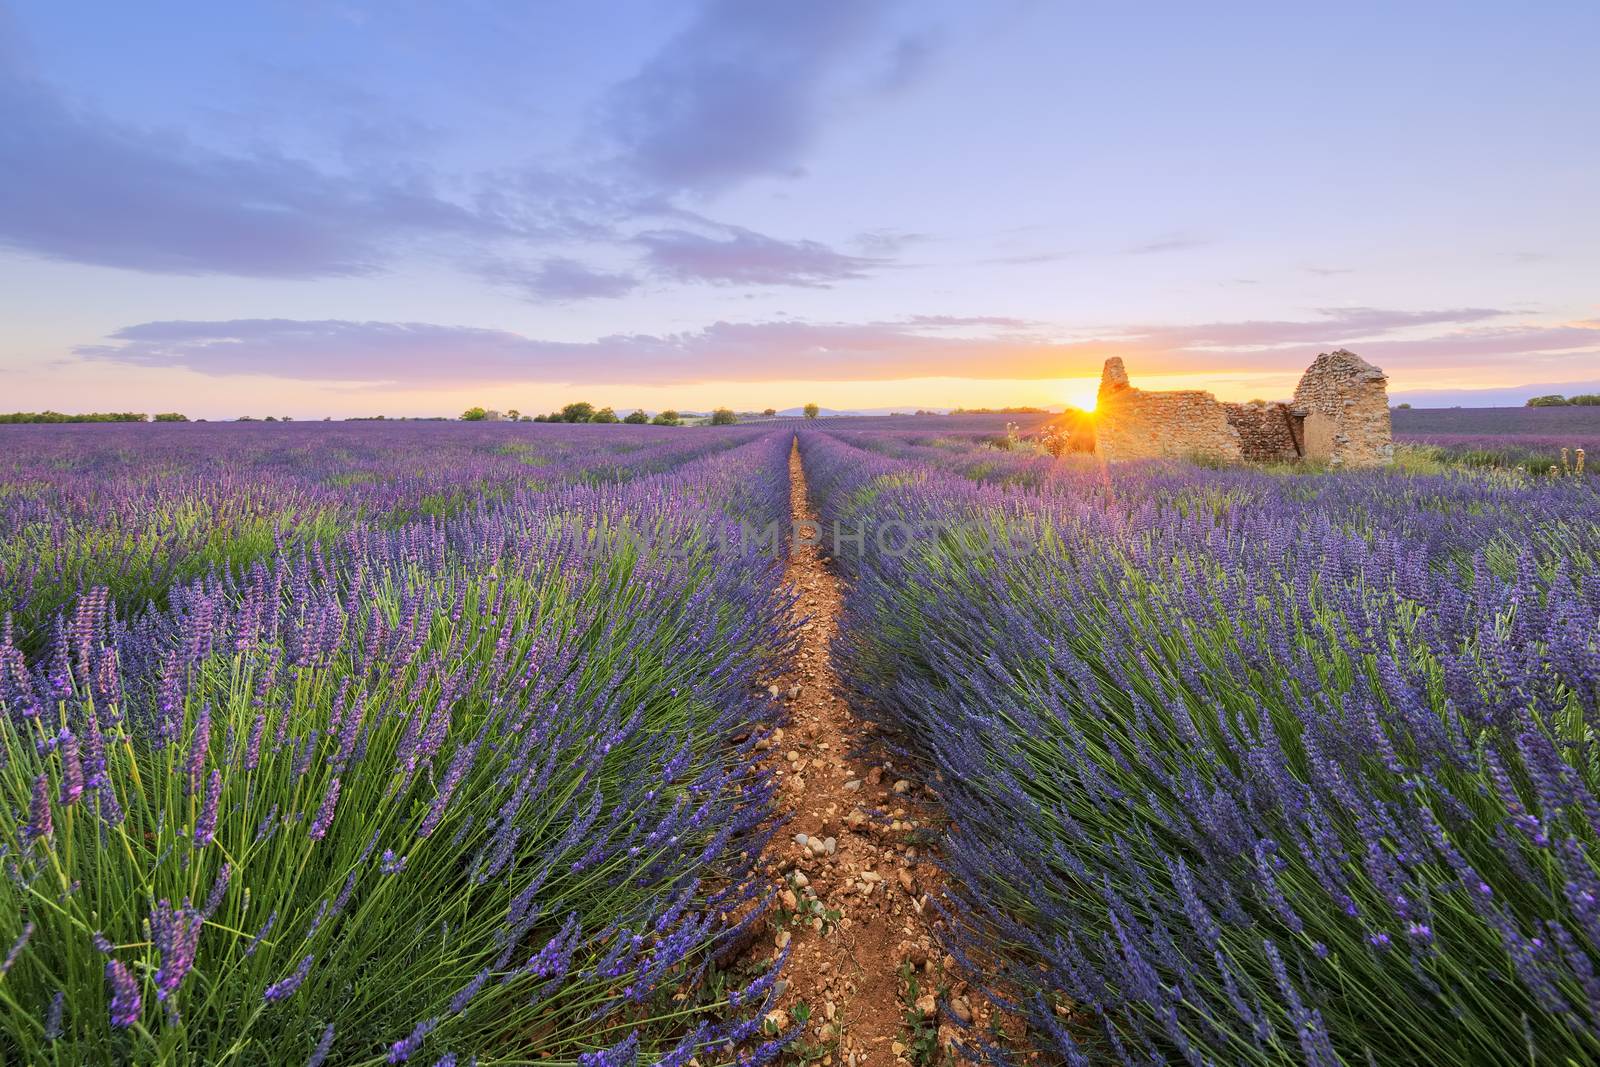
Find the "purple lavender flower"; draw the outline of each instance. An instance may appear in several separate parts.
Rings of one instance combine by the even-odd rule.
[[[113,1027],[124,1028],[132,1026],[139,1018],[142,1006],[141,995],[137,984],[125,965],[119,960],[111,959],[105,965],[105,977],[111,988],[110,1022]]]
[[[336,776],[330,782],[315,818],[309,831],[309,836],[312,841],[321,840],[327,833],[333,820],[341,788],[341,779]]]
[[[206,918],[213,916],[220,907],[225,897],[231,880],[232,864],[225,861],[218,870],[201,914]]]
[[[30,920],[25,923],[20,933],[9,949],[3,961],[0,961],[0,976],[7,974],[12,968],[33,935],[35,927],[33,922]]]
[[[62,1036],[62,1021],[65,1002],[65,992],[59,989],[53,997],[47,1012],[44,1028],[44,1037],[47,1042],[54,1042]]]
[[[639,1051],[639,1040],[637,1031],[633,1031],[624,1040],[609,1048],[581,1054],[579,1058],[580,1067],[632,1067],[637,1062]]]
[[[26,841],[32,842],[50,837],[53,833],[53,823],[48,776],[41,773],[34,779],[29,819],[23,830],[23,836]]]
[[[244,759],[244,770],[252,771],[259,767],[262,738],[266,721],[265,715],[257,713],[253,721],[248,736]]]
[[[420,1048],[425,1038],[438,1024],[438,1019],[427,1019],[418,1023],[410,1035],[396,1042],[391,1046],[387,1056],[387,1062],[394,1064],[405,1062]]]
[[[158,999],[165,1001],[175,994],[193,965],[203,922],[202,916],[188,906],[174,907],[164,898],[156,904],[150,919],[151,937],[161,956],[161,964],[155,975]]]
[[[325,1028],[307,1063],[306,1067],[320,1067],[325,1061],[331,1049],[335,1032],[334,1026],[330,1023]]]
[[[80,747],[76,736],[69,732],[63,732],[58,752],[62,767],[59,796],[59,803],[64,807],[77,803],[81,796],[85,787],[83,766],[80,757]]]
[[[264,1002],[273,1003],[283,999],[296,992],[307,976],[312,965],[314,957],[308,953],[301,961],[295,972],[280,981],[269,986],[264,992]]]
[[[275,909],[251,937],[246,947],[244,955],[247,959],[252,956],[275,925],[279,913]]]
[[[196,720],[188,752],[185,759],[185,789],[187,794],[192,794],[200,787],[206,758],[208,754],[211,728],[211,708],[209,702],[202,702],[200,711]]]
[[[194,830],[194,840],[196,845],[202,847],[210,843],[214,836],[217,824],[219,803],[222,784],[221,770],[214,768],[211,772],[203,805]]]

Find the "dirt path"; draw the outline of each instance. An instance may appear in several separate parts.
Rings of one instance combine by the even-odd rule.
[[[842,695],[830,653],[841,609],[842,583],[828,565],[826,536],[821,546],[798,543],[792,547],[787,579],[800,596],[795,610],[804,621],[794,671],[773,686],[789,707],[789,725],[773,739],[771,760],[783,779],[779,803],[793,818],[770,848],[784,880],[779,907],[769,918],[771,939],[756,952],[768,959],[792,939],[784,993],[770,1021],[775,1028],[802,1027],[788,1059],[854,1067],[937,1064],[951,1059],[945,1050],[958,1032],[950,1015],[971,1017],[973,1009],[949,959],[942,958],[933,938],[940,873],[926,853],[933,794],[898,775],[887,762],[858,755],[873,752],[869,725],[856,718]],[[795,523],[816,523],[797,446],[791,455],[791,504]]]

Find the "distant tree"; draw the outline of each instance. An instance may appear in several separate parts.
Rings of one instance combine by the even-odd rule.
[[[815,403],[808,403],[804,405],[803,412],[806,419],[815,419],[819,417],[820,413],[820,407]]]
[[[637,409],[621,420],[625,423],[635,425],[644,425],[650,422],[649,416],[642,409]]]
[[[570,423],[589,422],[595,413],[593,405],[587,402],[578,402],[565,405],[559,414],[559,421]]]
[[[659,413],[651,420],[651,424],[655,425],[670,426],[677,426],[681,425],[681,419],[678,412],[670,408]]]
[[[770,407],[762,411],[763,416],[769,418],[775,417],[777,413],[776,409]]]
[[[142,413],[109,413],[65,414],[53,411],[42,412],[18,412],[0,415],[0,423],[10,424],[15,423],[104,423],[143,422],[148,421],[147,415]]]
[[[592,423],[609,424],[614,424],[620,421],[612,407],[604,407],[597,411],[587,420]]]
[[[713,409],[710,421],[711,425],[734,425],[737,421],[737,417],[734,411],[725,407]]]
[[[1570,402],[1561,394],[1552,394],[1530,398],[1526,403],[1526,407],[1543,407],[1566,406]]]
[[[153,421],[158,422],[186,422],[190,421],[186,415],[180,413],[170,412],[168,413],[158,413],[153,417]]]
[[[508,409],[505,416],[511,421],[519,421],[520,413],[518,409]]]
[[[466,410],[460,417],[460,421],[483,421],[487,419],[488,413],[486,409],[480,406],[476,406]]]

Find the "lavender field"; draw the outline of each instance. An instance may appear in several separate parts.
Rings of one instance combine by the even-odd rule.
[[[1562,406],[1558,407],[1401,409],[1392,412],[1396,440],[1447,461],[1479,466],[1520,467],[1537,474],[1547,473],[1550,466],[1561,466],[1564,450],[1571,464],[1575,450],[1582,448],[1592,458],[1600,447],[1600,406]]]
[[[1018,439],[1000,416],[711,427],[415,424],[0,427],[0,1063],[845,1064],[825,1016],[773,1011],[809,994],[768,923],[795,883],[770,747],[788,720],[773,679],[791,667],[802,621],[786,574],[794,448],[845,596],[832,656],[844,696],[906,778],[925,784],[940,808],[919,837],[945,889],[926,909],[941,950],[907,1019],[952,1039],[902,1044],[905,1063],[1576,1064],[1600,1060],[1600,479],[1452,458],[1449,424],[1397,427],[1438,449],[1433,467],[1327,474],[1053,457]],[[838,833],[873,834],[879,810]]]

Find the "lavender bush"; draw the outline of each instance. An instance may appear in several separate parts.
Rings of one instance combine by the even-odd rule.
[[[724,984],[714,962],[753,914],[771,786],[751,754],[775,712],[754,683],[789,642],[779,560],[740,543],[737,522],[763,523],[787,515],[787,437],[778,433],[624,484],[577,484],[523,491],[422,522],[348,519],[330,546],[313,538],[172,586],[162,609],[125,612],[103,587],[73,599],[39,654],[28,653],[9,619],[0,638],[0,1055],[6,1062],[401,1063],[487,1058],[558,1063],[713,1062],[755,1043],[772,975],[744,988]]]
[[[952,822],[944,848],[956,902],[949,945],[979,982],[1027,1022],[1026,1045],[1065,1063],[1582,1063],[1600,1058],[1600,761],[1594,732],[1600,707],[1600,492],[1594,479],[1491,479],[1462,473],[1409,478],[1384,472],[1301,478],[1153,463],[1111,467],[1065,462],[1028,490],[970,469],[967,457],[937,465],[869,453],[811,430],[801,445],[825,518],[853,529],[899,522],[922,531],[906,553],[843,552],[852,579],[840,651],[849,679],[902,747],[937,782]],[[1007,1059],[985,1034],[968,1044]]]
[[[166,589],[220,567],[238,571],[256,560],[311,544],[333,547],[342,531],[361,522],[399,527],[416,521],[443,520],[480,506],[565,486],[624,483],[751,440],[755,431],[738,427],[675,433],[652,427],[383,423],[358,424],[0,426],[0,613],[10,612],[28,650],[42,649],[51,620],[69,600],[95,587],[106,587],[126,610],[164,603]]]

